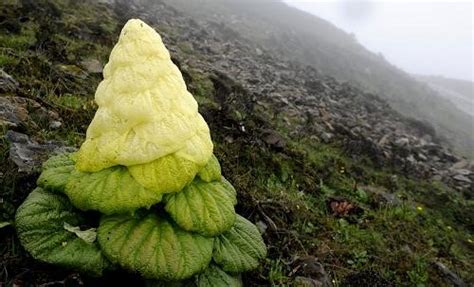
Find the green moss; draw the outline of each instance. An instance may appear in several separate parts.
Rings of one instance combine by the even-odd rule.
[[[194,49],[193,48],[192,43],[188,42],[180,42],[178,45],[178,47],[180,50],[182,52],[189,55],[194,53]]]
[[[56,95],[52,94],[47,96],[47,100],[51,102],[52,104],[65,108],[67,108],[75,110],[81,110],[81,109],[85,110],[93,107],[94,105],[92,100],[86,97],[82,96],[74,95],[70,94]]]
[[[5,53],[2,53],[0,49],[0,67],[4,67],[13,66],[17,64],[18,63],[18,59],[16,57],[9,55]]]
[[[34,44],[36,40],[35,36],[35,32],[32,30],[28,30],[24,29],[26,30],[22,30],[22,33],[18,35],[16,34],[0,34],[0,47],[12,49],[16,51],[20,50],[25,50],[27,49]]]

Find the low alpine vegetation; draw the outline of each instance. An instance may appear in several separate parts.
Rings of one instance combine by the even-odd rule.
[[[95,98],[99,108],[87,131],[86,139],[77,153],[55,155],[43,164],[43,170],[37,182],[38,186],[18,209],[16,215],[16,227],[21,243],[32,256],[40,260],[98,276],[107,270],[120,267],[140,274],[154,285],[177,281],[188,286],[241,286],[239,274],[256,268],[266,255],[266,247],[256,226],[235,212],[234,207],[237,203],[235,188],[221,175],[220,164],[215,156],[208,126],[198,111],[197,103],[187,90],[180,71],[173,63],[159,35],[141,20],[130,20],[125,26],[104,70],[104,79],[98,87]]]

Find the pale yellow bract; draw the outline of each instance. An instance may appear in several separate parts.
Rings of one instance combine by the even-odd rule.
[[[202,166],[211,158],[213,146],[207,124],[198,111],[198,104],[187,89],[181,73],[171,60],[170,55],[157,32],[141,20],[131,19],[125,25],[104,69],[104,79],[97,88],[95,99],[99,107],[87,131],[86,141],[82,145],[78,153],[76,168],[81,171],[94,172],[116,165],[128,166],[147,163],[172,154]]]

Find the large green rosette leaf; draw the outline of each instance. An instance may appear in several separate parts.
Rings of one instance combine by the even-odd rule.
[[[207,182],[210,182],[220,180],[221,176],[221,167],[215,155],[212,155],[211,159],[208,162],[204,168],[199,171],[198,176],[203,180]]]
[[[231,229],[216,237],[213,254],[214,261],[220,265],[224,271],[235,273],[248,271],[254,269],[259,266],[259,261],[266,257],[266,247],[260,234],[256,226],[246,219],[239,215],[237,215],[234,225]]]
[[[149,163],[137,165],[129,166],[128,169],[132,177],[139,183],[146,188],[154,191],[158,193],[168,193],[177,192],[183,189],[188,184],[191,182],[197,173],[202,168],[203,167],[182,157],[180,157],[175,154],[171,154]]]
[[[98,231],[98,240],[103,251],[109,259],[125,268],[140,273],[144,278],[171,281],[183,280],[205,269],[211,260],[214,239],[185,231],[173,223],[152,213],[146,215],[121,215],[103,216]]]
[[[32,192],[18,209],[16,213],[16,227],[20,241],[25,249],[35,258],[42,261],[63,266],[69,268],[94,275],[100,276],[103,270],[110,265],[109,261],[104,257],[96,242],[92,243],[88,243],[73,232],[71,232],[64,228],[65,224],[69,226],[79,226],[87,223],[83,217],[69,202],[66,196],[61,194],[51,193],[38,188]]]
[[[195,281],[197,287],[239,287],[243,286],[241,281],[240,276],[231,275],[227,273],[217,266],[211,263],[208,268],[202,273],[196,276]]]
[[[139,19],[130,19],[122,30],[118,42],[112,50],[109,59],[103,70],[104,79],[97,88],[95,98],[98,108],[94,117],[87,130],[86,139],[78,152],[77,169],[84,172],[94,172],[116,165],[129,166],[148,163],[168,155],[175,154],[199,165],[204,166],[211,156],[213,147],[208,126],[198,111],[198,104],[187,90],[185,82],[179,69],[172,61],[169,53],[164,45],[160,36],[154,29]]]
[[[50,157],[47,161],[43,163],[43,170],[37,181],[38,186],[53,191],[62,191],[64,188],[68,180],[71,173],[74,169],[74,162],[72,158],[73,154],[66,153]]]
[[[236,200],[233,188],[229,191],[230,187],[222,181],[215,181],[209,183],[196,178],[192,183],[187,186],[180,192],[167,195],[165,199],[166,202],[165,209],[179,226],[186,230],[196,232],[208,236],[215,236],[231,228],[234,223],[236,217],[234,207],[234,203]]]
[[[67,194],[73,205],[82,210],[96,210],[106,214],[132,212],[139,208],[143,207],[148,208],[152,205],[161,201],[162,194],[146,189],[133,179],[126,167],[120,166],[116,166],[93,173],[86,173],[75,170],[72,172],[66,185],[64,192]]]

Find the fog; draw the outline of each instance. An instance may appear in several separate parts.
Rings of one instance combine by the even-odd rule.
[[[425,75],[439,75],[447,77],[473,81],[473,3],[469,1],[460,2],[454,1],[439,2],[433,1],[412,2],[408,1],[348,1],[340,0],[320,1],[284,0],[287,4],[318,16],[334,24],[347,32],[355,34],[358,41],[371,51],[382,53],[388,61],[409,73]]]

